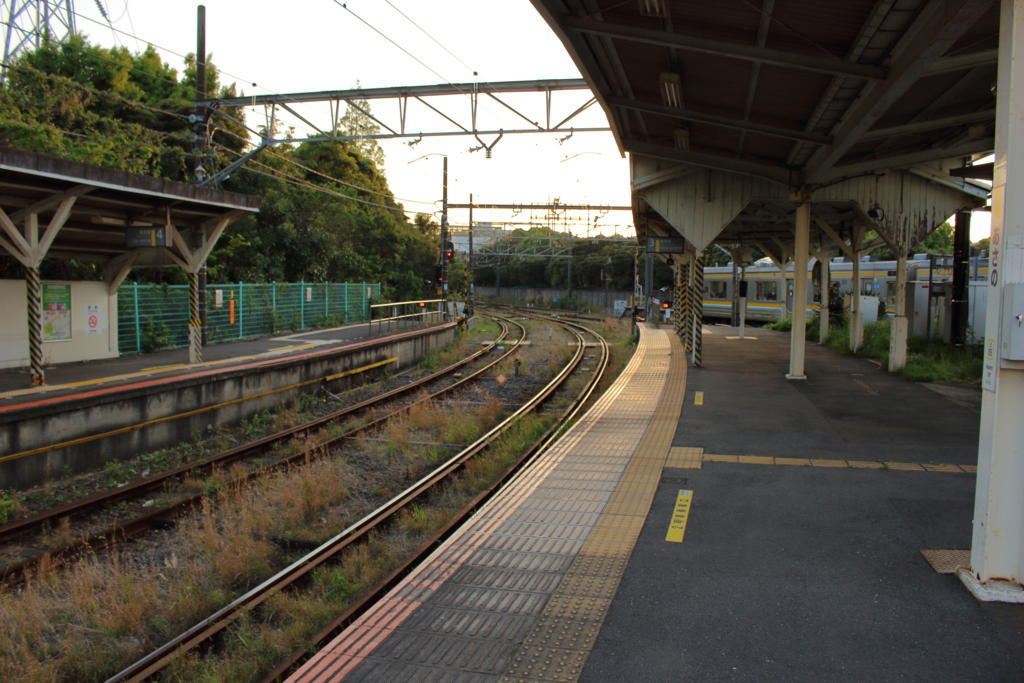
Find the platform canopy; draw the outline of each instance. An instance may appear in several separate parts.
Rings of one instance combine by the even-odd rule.
[[[24,265],[38,264],[44,258],[70,258],[107,265],[108,281],[115,289],[131,266],[186,266],[201,256],[203,261],[224,228],[236,219],[258,212],[258,197],[198,187],[191,185],[0,147],[0,247]]]
[[[30,361],[33,384],[44,383],[40,314],[41,292],[39,268],[44,258],[74,259],[102,264],[110,294],[114,293],[133,266],[180,266],[189,273],[192,307],[190,319],[198,334],[199,318],[198,273],[226,227],[240,218],[258,212],[258,197],[221,191],[0,147],[0,248],[24,266],[28,301]],[[200,357],[199,342],[190,342],[190,357]]]
[[[845,2],[750,0],[639,0],[611,3],[588,0],[532,0],[562,40],[608,115],[620,150],[632,154],[637,230],[656,232],[666,217],[646,200],[653,188],[696,170],[718,172],[718,178],[740,176],[777,188],[768,199],[787,199],[787,193],[809,192],[895,169],[921,171],[930,183],[963,189],[967,196],[940,202],[947,218],[960,205],[976,206],[984,201],[985,190],[949,176],[949,168],[993,149],[999,4],[994,0],[852,0]],[[747,195],[732,215],[724,216],[710,236],[686,235],[700,249],[725,230],[722,242],[754,237],[764,224],[747,219],[754,213],[772,223],[793,223],[793,203],[772,201],[760,206],[747,206],[757,195]],[[885,235],[899,227],[869,220],[865,198],[848,193],[860,206],[847,206],[840,212]],[[711,180],[703,195],[711,196],[726,184]],[[833,203],[823,209],[835,215],[839,205]],[[878,213],[895,217],[894,206]],[[743,210],[742,220],[731,222]]]

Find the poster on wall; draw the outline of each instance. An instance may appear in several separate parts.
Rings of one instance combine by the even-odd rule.
[[[42,323],[43,341],[58,341],[71,339],[71,286],[67,284],[42,284]]]
[[[103,322],[100,308],[100,304],[86,304],[85,325],[86,335],[99,334],[103,327]]]

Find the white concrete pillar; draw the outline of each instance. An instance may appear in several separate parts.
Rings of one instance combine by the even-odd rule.
[[[793,259],[793,303],[790,347],[790,368],[785,378],[795,380],[806,380],[804,372],[806,320],[807,286],[807,270],[809,250],[809,239],[811,215],[811,205],[809,197],[801,197],[796,210],[795,241]]]
[[[906,311],[907,269],[907,252],[901,245],[900,252],[897,256],[895,288],[896,288],[895,315],[891,322],[888,370],[894,372],[902,368],[906,363],[907,356],[908,324]]]
[[[960,577],[978,599],[1024,602],[1024,458],[1024,360],[1014,359],[1021,354],[1010,345],[1011,335],[1019,334],[1017,315],[1024,315],[1024,204],[1024,128],[1017,123],[1024,119],[1024,3],[1002,0],[1001,9],[996,113],[995,162],[992,198],[992,226],[984,351],[983,388],[973,533],[970,569],[961,570]]]
[[[859,249],[861,241],[860,232],[858,229],[855,233],[851,282],[850,329],[850,350],[857,351],[863,343],[863,318],[861,310],[861,268],[860,261],[861,253]]]
[[[819,261],[821,265],[820,299],[819,320],[819,344],[825,344],[829,333],[829,326],[830,288],[831,284],[830,263],[827,253],[822,252],[819,257]]]

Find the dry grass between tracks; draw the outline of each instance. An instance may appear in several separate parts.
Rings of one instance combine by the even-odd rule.
[[[452,452],[445,445],[473,440],[502,414],[501,401],[485,394],[472,406],[445,410],[431,405],[419,406],[405,417],[403,428],[387,428],[376,442],[367,440],[340,457],[318,460],[234,489],[225,485],[226,477],[194,482],[209,493],[205,506],[170,530],[156,534],[117,553],[86,557],[65,570],[32,580],[16,592],[0,595],[0,680],[100,680],[142,656],[374,508]],[[265,668],[269,653],[279,653],[299,647],[311,629],[338,610],[333,598],[362,590],[382,576],[468,496],[480,486],[504,460],[495,457],[494,464],[472,463],[449,493],[439,494],[436,509],[423,507],[405,513],[399,523],[347,558],[342,567],[322,569],[312,587],[327,603],[298,595],[277,597],[258,615],[241,620],[226,639],[226,657],[211,661],[185,659],[175,671],[184,679],[247,677],[242,672]],[[282,628],[273,627],[287,607],[301,618]],[[529,347],[528,361],[536,367],[549,366],[542,352]],[[552,345],[549,349],[564,357],[569,347]],[[433,444],[422,448],[411,447],[414,442]],[[511,435],[508,448],[519,445]]]

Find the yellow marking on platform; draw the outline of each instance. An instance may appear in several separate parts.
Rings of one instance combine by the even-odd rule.
[[[272,395],[323,381],[330,381],[342,377],[367,371],[397,361],[396,356],[388,359],[332,375],[307,380],[286,386],[228,401],[142,422],[106,432],[87,436],[0,457],[0,463],[63,448],[74,446],[93,441],[130,432],[154,425],[175,420],[242,403],[254,399]]]
[[[694,447],[671,447],[665,466],[670,467],[688,469],[702,469],[703,449]]]
[[[923,463],[921,466],[927,471],[958,473],[961,471],[958,465],[952,464],[941,464]]]
[[[847,462],[849,467],[861,469],[883,469],[883,463],[879,461],[849,460]]]
[[[939,463],[885,462],[881,461],[810,458],[769,457],[765,456],[712,454],[705,453],[701,457],[701,462],[720,462],[724,463],[787,466],[808,466],[824,468],[859,469],[886,469],[902,471],[921,471],[951,473],[976,473],[976,466]],[[685,465],[671,465],[673,457],[670,453],[668,466],[685,467]]]
[[[811,459],[811,464],[815,467],[838,468],[846,468],[847,464],[845,460],[831,459]]]
[[[143,372],[161,372],[185,368],[190,366],[186,364],[171,364],[167,365],[154,366],[143,368]]]
[[[916,463],[898,462],[884,462],[885,466],[889,469],[901,471],[924,471],[924,468],[920,465]]]
[[[665,539],[668,542],[681,543],[684,538],[693,496],[693,490],[680,490],[678,493],[673,513]]]
[[[694,395],[694,404],[702,407],[704,400],[704,391],[696,391]]]

